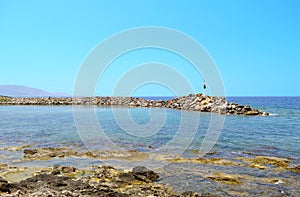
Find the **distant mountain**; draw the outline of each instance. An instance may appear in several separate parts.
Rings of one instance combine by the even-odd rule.
[[[45,91],[44,90],[30,87],[17,85],[0,85],[0,95],[4,96],[17,97],[50,97],[48,96],[55,97],[68,97],[71,96],[65,93],[52,93]]]

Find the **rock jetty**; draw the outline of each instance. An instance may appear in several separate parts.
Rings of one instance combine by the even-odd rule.
[[[56,98],[52,97],[44,98],[14,98],[10,97],[0,96],[0,105],[96,105],[100,106],[102,105],[107,106],[120,105],[118,106],[141,107],[162,107],[175,109],[182,110],[187,110],[205,112],[213,112],[226,115],[249,115],[268,116],[269,113],[260,111],[256,109],[254,109],[247,105],[239,105],[241,104],[227,102],[224,97],[210,96],[206,96],[202,94],[189,94],[191,95],[178,97],[171,100],[166,101],[160,100],[147,100],[142,98],[128,97],[91,97],[69,98]]]

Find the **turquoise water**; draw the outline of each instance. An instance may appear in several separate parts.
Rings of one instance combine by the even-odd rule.
[[[228,134],[234,137],[236,132],[237,137],[234,138],[234,143],[238,144],[238,147],[247,151],[257,151],[263,154],[296,158],[299,162],[300,154],[300,97],[237,97],[233,98],[228,98],[229,101],[244,104],[248,104],[261,110],[271,113],[271,116],[267,117],[227,117],[225,126],[222,135],[226,138]],[[221,136],[220,142],[223,141]]]
[[[26,144],[32,147],[70,147],[76,149],[89,149],[98,150],[120,148],[124,150],[134,149],[142,152],[159,154],[170,153],[178,154],[187,158],[198,158],[194,150],[199,150],[207,131],[212,118],[225,119],[223,127],[216,143],[211,150],[217,152],[210,157],[224,158],[233,161],[238,157],[252,157],[257,155],[274,156],[292,159],[291,166],[300,165],[300,97],[231,97],[229,101],[245,105],[247,104],[262,111],[270,112],[272,116],[264,117],[242,116],[223,116],[218,114],[155,108],[102,107],[82,106],[74,109],[82,116],[82,122],[74,120],[74,110],[72,106],[0,106],[0,147],[12,146]],[[204,193],[209,192],[225,196],[234,196],[236,191],[238,196],[242,195],[271,196],[299,196],[299,175],[285,170],[277,170],[270,166],[265,170],[260,170],[248,167],[190,163],[171,163],[159,169],[161,177],[159,182],[168,184],[179,191],[186,191],[190,190]],[[102,161],[97,160],[72,157],[47,161],[39,161],[21,162],[17,161],[22,157],[22,152],[0,151],[0,163],[28,166],[37,165],[49,166],[54,165],[71,165],[81,167],[90,166],[94,164],[102,164]],[[208,174],[218,173],[220,172],[245,176],[249,178],[242,178],[243,183],[236,186],[217,183],[206,178]],[[284,183],[276,184],[270,183],[264,179],[279,179]],[[95,114],[97,118],[97,126],[88,115]],[[125,118],[127,112],[131,115],[131,120]],[[121,118],[116,122],[116,114]],[[200,124],[195,129],[195,122]],[[79,132],[77,126],[82,126]],[[102,128],[102,134],[98,129]],[[175,143],[171,143],[175,139]]]
[[[300,156],[300,97],[253,97],[251,98],[241,97],[227,99],[230,101],[242,104],[248,104],[261,110],[271,112],[270,117],[226,116],[224,126],[218,141],[213,149],[224,155],[236,154],[246,152],[256,153],[262,155],[269,155],[285,157],[289,157],[299,160]],[[84,145],[77,130],[74,122],[72,106],[0,106],[0,136],[1,146],[14,145],[18,143],[27,144],[38,147]],[[174,138],[178,129],[182,113],[181,111],[169,109],[151,109],[152,113],[156,114],[165,113],[166,119],[162,127],[155,132],[148,135],[137,136],[137,131],[124,131],[117,123],[110,107],[82,107],[81,111],[91,111],[95,110],[99,123],[105,134],[113,143],[126,149],[136,149],[142,151],[150,151],[149,146],[153,149],[158,149]],[[185,128],[186,132],[190,131],[195,133],[192,139],[189,149],[199,149],[206,133],[211,117],[216,114],[192,112],[185,112],[188,119],[199,119],[199,126],[196,132],[186,124]],[[151,121],[148,108],[128,108],[114,108],[115,111],[129,111],[134,122],[145,127],[144,131],[150,128],[145,126]],[[126,126],[131,129],[130,121]],[[94,147],[92,148],[97,148],[97,141]],[[95,141],[100,140],[95,137]]]

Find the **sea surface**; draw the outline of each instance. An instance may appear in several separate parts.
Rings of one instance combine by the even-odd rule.
[[[232,159],[238,157],[247,157],[251,155],[261,155],[288,158],[292,160],[291,165],[300,165],[300,97],[227,97],[228,101],[250,106],[259,110],[269,112],[270,116],[263,117],[255,116],[238,116],[234,115],[226,116],[216,114],[156,108],[102,107],[82,106],[74,108],[70,106],[0,106],[0,147],[22,145],[26,144],[32,147],[69,147],[89,149],[112,149],[117,147],[121,150],[133,150],[158,154],[173,153],[185,158],[198,157],[194,154],[200,148],[208,130],[212,117],[225,121],[220,132],[215,136],[217,140],[210,151],[215,153],[215,157]],[[172,170],[168,170],[169,175],[163,175],[161,181],[175,187],[180,190],[188,190],[214,192],[221,194],[230,186],[212,185],[208,181],[202,180],[193,173],[187,173],[186,169],[200,171],[199,165],[185,163],[177,166]],[[79,166],[97,164],[97,161],[92,161],[74,160],[62,161],[57,160],[38,163],[42,165],[65,164]],[[21,165],[23,164],[17,161],[22,153],[9,153],[5,151],[1,151],[0,163],[7,163],[11,165]],[[236,173],[257,174],[257,176],[269,176],[259,171],[243,172],[235,168],[224,168],[227,172]],[[298,194],[299,190],[292,185],[283,189],[292,190],[291,194]],[[291,176],[299,180],[299,175],[293,174]],[[257,190],[264,190],[264,186],[260,185],[261,189],[256,186]],[[166,100],[170,98],[150,98]],[[23,163],[24,165],[32,165],[29,163]],[[77,118],[83,117],[82,121]],[[277,176],[288,176],[285,174]],[[275,188],[279,187],[283,190],[278,184]],[[90,114],[95,114],[90,118]],[[97,121],[95,125],[94,117]],[[171,164],[168,169],[172,169]],[[178,177],[179,173],[183,175]]]

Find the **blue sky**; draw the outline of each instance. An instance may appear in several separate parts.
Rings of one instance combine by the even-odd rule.
[[[300,1],[294,0],[256,0],[242,1],[238,0],[186,1],[147,1],[143,0],[131,1],[78,1],[74,0],[68,1],[29,1],[19,1],[1,0],[0,5],[0,84],[10,84],[25,85],[43,89],[47,91],[72,93],[75,79],[81,64],[88,55],[90,51],[102,41],[112,35],[127,29],[144,26],[159,26],[175,29],[188,35],[199,42],[209,53],[218,67],[223,79],[227,96],[300,96],[299,80],[300,66],[300,11]],[[196,92],[200,92],[202,79],[190,70],[186,70],[179,66],[185,63],[177,57],[158,50],[142,50],[127,56],[124,60],[120,59],[117,63],[124,66],[120,70],[114,69],[103,78],[103,86],[98,87],[97,94],[110,95],[112,87],[110,82],[131,68],[132,64],[144,63],[148,61],[177,62],[174,67],[189,79]],[[136,95],[170,95],[170,90],[154,84],[149,84],[137,90]]]

